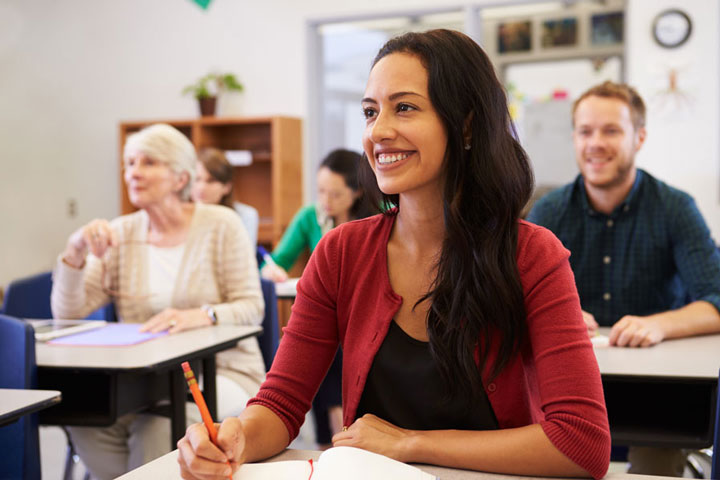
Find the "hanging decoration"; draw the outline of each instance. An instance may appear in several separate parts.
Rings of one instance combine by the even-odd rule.
[[[204,10],[207,10],[209,5],[210,4],[212,0],[193,0],[194,2]]]

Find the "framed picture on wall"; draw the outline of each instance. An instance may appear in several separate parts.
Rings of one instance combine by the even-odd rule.
[[[573,46],[577,44],[577,19],[572,16],[567,18],[546,20],[542,22],[541,44],[543,48],[548,48],[562,46]]]
[[[512,22],[499,23],[498,28],[497,37],[498,53],[502,54],[518,52],[529,52],[532,47],[532,25],[530,21],[518,21]]]
[[[611,45],[623,43],[624,16],[623,12],[612,12],[592,15],[591,20],[591,44],[596,46],[603,45]]]

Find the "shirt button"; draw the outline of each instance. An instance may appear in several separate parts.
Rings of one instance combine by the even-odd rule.
[[[630,205],[625,205],[623,209],[624,212],[628,212],[630,207],[628,206]]]
[[[603,298],[605,301],[609,301],[611,298],[611,294],[607,292],[603,294]]]
[[[609,264],[611,261],[611,257],[609,256],[604,256],[603,259],[603,263],[605,264]]]
[[[612,219],[608,219],[606,224],[609,228],[613,227],[614,223]]]
[[[495,383],[492,383],[488,384],[487,388],[489,392],[495,392],[496,390],[496,385]]]

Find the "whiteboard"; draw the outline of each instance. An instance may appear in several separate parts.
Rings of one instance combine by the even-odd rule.
[[[535,174],[536,185],[540,186],[551,185],[562,185],[570,182],[574,179],[578,172],[575,161],[572,137],[571,110],[573,103],[569,100],[554,100],[549,102],[528,104],[524,107],[523,124],[521,142],[528,154]]]

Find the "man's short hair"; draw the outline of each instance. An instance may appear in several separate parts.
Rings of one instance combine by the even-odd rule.
[[[573,104],[572,112],[573,124],[575,112],[580,102],[586,98],[593,96],[618,99],[627,104],[630,110],[632,123],[636,130],[645,126],[646,108],[644,102],[636,90],[626,84],[620,84],[609,81],[605,81],[604,83],[594,86],[582,94]]]

